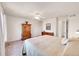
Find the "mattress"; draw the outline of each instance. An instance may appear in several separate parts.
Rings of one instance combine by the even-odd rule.
[[[65,46],[61,44],[61,42],[62,38],[59,38],[54,36],[44,35],[45,36],[41,36],[33,38],[32,38],[25,40],[24,47],[24,51],[26,52],[27,56],[61,56],[64,50],[64,48]]]

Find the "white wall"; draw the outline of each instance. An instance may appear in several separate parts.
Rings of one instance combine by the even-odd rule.
[[[79,15],[71,17],[68,17],[69,22],[68,29],[68,37],[70,38],[75,37],[79,37],[79,34],[75,33],[77,32],[78,29],[79,31]],[[61,37],[63,36],[66,37],[66,23],[67,17],[58,17],[58,36]],[[56,18],[51,18],[53,19],[48,19],[43,21],[43,30],[41,31],[47,31],[48,32],[48,30],[46,30],[46,23],[51,23],[52,27],[51,25],[51,30],[49,32],[54,32],[56,36]],[[63,25],[63,23],[64,23],[64,24]]]
[[[69,38],[74,37],[79,37],[79,34],[76,33],[77,30],[79,30],[79,16],[76,16],[69,18]]]
[[[24,24],[26,20],[27,21],[32,25],[31,27],[31,31],[32,37],[33,37],[41,35],[41,22],[37,20],[31,19],[27,19],[19,17],[11,16],[8,15],[6,16],[7,20],[7,30],[8,40],[6,41],[10,41],[21,40],[21,39],[22,27],[21,29],[23,22]]]
[[[50,32],[54,32],[55,36],[56,34],[56,18],[51,18],[53,19],[48,19],[43,21],[43,28],[42,26],[43,30],[42,31]],[[46,23],[51,23],[51,30],[46,30]]]
[[[66,18],[65,17],[52,18],[52,19],[48,19],[43,21],[43,31],[47,31],[47,32],[54,32],[55,36],[57,35],[58,37],[62,37],[63,34],[65,36],[66,33],[65,33],[65,26],[63,30],[62,26],[63,25],[62,22],[66,20]],[[46,23],[51,23],[51,30],[48,31],[48,30],[46,30]],[[59,21],[57,22],[57,20]],[[58,26],[57,25],[58,24]],[[57,27],[59,27],[57,28]],[[57,26],[57,27],[56,26]],[[56,32],[57,31],[57,32]],[[63,33],[64,32],[64,33]]]

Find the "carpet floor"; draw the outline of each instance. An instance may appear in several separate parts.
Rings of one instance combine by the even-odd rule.
[[[6,43],[5,46],[5,55],[8,56],[22,56],[22,52],[23,44],[24,41],[18,40],[19,41],[10,42]]]

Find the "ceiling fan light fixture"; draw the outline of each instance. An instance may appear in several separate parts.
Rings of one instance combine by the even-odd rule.
[[[37,16],[33,17],[38,20],[39,20],[41,19]]]

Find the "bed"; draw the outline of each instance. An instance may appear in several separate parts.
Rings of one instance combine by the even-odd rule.
[[[68,39],[70,40],[68,41],[67,45],[65,45],[61,44],[61,42],[62,38],[55,37],[55,36],[44,35],[42,36],[41,36],[33,38],[26,40],[25,39],[24,47],[23,51],[26,52],[27,57],[28,56],[79,56],[79,38]]]
[[[34,37],[36,38],[31,38],[27,40],[25,40],[24,47],[23,51],[27,53],[25,54],[28,56],[61,56],[64,50],[65,46],[61,44],[61,42],[62,38],[54,37],[56,36],[43,35],[44,36]]]

